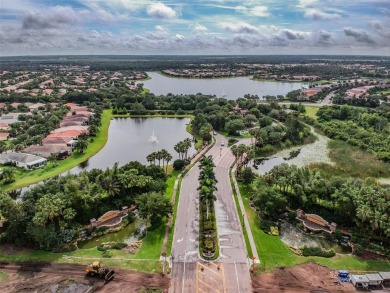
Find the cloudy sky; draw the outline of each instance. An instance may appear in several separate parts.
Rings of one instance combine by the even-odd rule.
[[[197,0],[32,0],[0,0],[0,55],[93,54],[343,54],[390,55],[390,0]]]

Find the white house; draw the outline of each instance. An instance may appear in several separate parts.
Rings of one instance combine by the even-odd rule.
[[[382,284],[383,280],[381,276],[379,275],[381,274],[376,273],[372,273],[370,274],[366,274],[367,277],[369,281],[369,285],[372,286],[377,286],[381,284]]]
[[[383,280],[383,284],[386,285],[390,285],[390,271],[388,272],[379,272],[379,274],[382,278]]]
[[[368,288],[369,282],[369,280],[366,275],[351,275],[351,277],[350,279],[354,286],[358,288]]]
[[[10,163],[14,163],[18,167],[25,168],[23,169],[30,170],[35,169],[41,167],[45,165],[47,161],[48,160],[44,158],[39,156],[23,153],[20,153],[10,152],[9,153],[5,153],[0,155],[0,164]]]

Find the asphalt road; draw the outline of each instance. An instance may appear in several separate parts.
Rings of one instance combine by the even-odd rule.
[[[219,261],[224,264],[226,285],[227,292],[252,292],[251,280],[248,268],[248,258],[239,218],[237,211],[229,178],[229,169],[235,159],[231,151],[227,146],[226,138],[221,135],[216,136],[217,141],[215,145],[206,155],[212,155],[216,166],[215,171],[216,177],[218,181],[217,186],[217,199],[215,203],[215,207],[217,220],[218,234],[220,246],[220,257]],[[223,139],[225,146],[220,146]]]
[[[226,283],[226,292],[252,292],[251,281],[248,268],[246,249],[229,179],[229,168],[234,161],[234,157],[227,145],[227,139],[217,134],[216,138],[217,142],[206,155],[212,155],[216,166],[215,171],[216,177],[218,181],[217,186],[217,201],[215,202],[217,221],[220,250],[220,257],[217,262],[223,263]],[[173,261],[171,280],[171,284],[169,292],[196,292],[196,263],[200,260],[198,252],[198,197],[197,193],[199,170],[197,163],[186,175],[183,179],[181,187],[178,211],[176,219],[174,236],[172,249]],[[226,146],[220,146],[223,139]]]
[[[199,231],[198,208],[198,194],[197,194],[199,170],[199,164],[196,164],[183,178],[180,191],[179,205],[176,218],[173,242],[172,251],[173,260],[172,269],[170,292],[196,292],[195,286],[196,284],[195,275],[196,262],[199,261],[198,250],[198,235]]]

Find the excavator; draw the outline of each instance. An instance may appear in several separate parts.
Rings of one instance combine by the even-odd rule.
[[[110,270],[109,268],[105,267],[101,267],[99,261],[96,261],[91,264],[90,264],[86,267],[86,271],[88,275],[93,276],[97,276],[106,281],[104,282],[108,282],[110,281],[114,278],[115,272],[114,270]]]

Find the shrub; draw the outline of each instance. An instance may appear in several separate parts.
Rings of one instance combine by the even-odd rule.
[[[182,170],[184,168],[185,164],[184,160],[183,160],[177,159],[179,160],[175,160],[173,164],[174,171],[175,170]]]
[[[361,255],[364,251],[365,250],[363,246],[359,244],[355,244],[353,247],[353,253],[356,255]]]
[[[264,231],[266,233],[270,232],[271,227],[271,223],[269,221],[261,219],[260,222],[260,229]]]
[[[107,231],[108,229],[108,227],[104,226],[100,226],[102,227],[98,227],[96,230],[97,233],[101,233]]]
[[[289,211],[288,214],[288,220],[290,223],[294,223],[296,219],[296,212],[294,211]]]
[[[305,246],[302,248],[302,252],[303,256],[314,256],[325,257],[327,258],[335,256],[335,252],[332,250],[327,251],[322,249],[319,247],[309,247]]]
[[[105,258],[110,258],[114,255],[113,254],[111,251],[107,250],[106,250],[102,252],[102,257]]]
[[[237,141],[238,143],[238,139],[233,138],[229,138],[228,141],[228,146],[230,146],[236,143]]]
[[[384,251],[384,247],[381,246],[377,244],[371,242],[371,243],[368,244],[368,248],[369,248],[376,251],[382,252]]]
[[[204,225],[203,227],[204,231],[209,231],[214,229],[214,223],[212,221],[208,220],[206,221],[204,221]]]
[[[126,243],[118,242],[114,243],[111,245],[112,250],[113,249],[115,249],[120,250],[128,246]]]
[[[204,244],[204,250],[209,251],[214,251],[214,245],[213,240],[209,239],[205,239]]]

